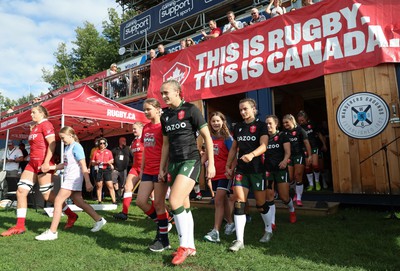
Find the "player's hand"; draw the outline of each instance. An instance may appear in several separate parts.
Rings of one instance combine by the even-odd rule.
[[[90,181],[86,181],[85,183],[86,187],[86,191],[89,192],[91,192],[93,190],[93,186]]]

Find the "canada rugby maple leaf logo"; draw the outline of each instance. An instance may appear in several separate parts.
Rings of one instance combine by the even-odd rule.
[[[173,79],[177,80],[180,84],[183,84],[186,80],[188,77],[190,73],[190,67],[179,62],[176,62],[163,76],[163,81],[167,81],[168,80]]]

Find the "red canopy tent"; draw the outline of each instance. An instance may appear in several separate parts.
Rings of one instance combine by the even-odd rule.
[[[49,111],[49,121],[52,122],[55,128],[56,134],[61,127],[66,126],[70,126],[74,128],[80,140],[89,140],[101,135],[105,137],[120,135],[132,132],[132,124],[136,122],[148,122],[143,112],[129,107],[107,98],[101,95],[88,86],[83,86],[70,92],[65,93],[44,102],[42,104]],[[28,110],[21,113],[11,116],[0,121],[0,138],[12,139],[16,140],[27,139],[30,131],[30,125],[32,124],[31,115],[31,111]],[[8,130],[10,135],[7,136]]]

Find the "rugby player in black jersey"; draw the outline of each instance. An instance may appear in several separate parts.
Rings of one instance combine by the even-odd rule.
[[[286,134],[278,130],[279,118],[273,114],[266,117],[266,121],[269,138],[267,149],[265,153],[264,165],[266,170],[267,190],[267,200],[270,207],[273,212],[275,207],[274,202],[274,187],[277,188],[279,197],[289,210],[289,219],[291,223],[296,223],[296,215],[292,200],[289,195],[289,181],[287,165],[291,155],[291,149],[290,142]],[[272,222],[274,227],[274,216],[273,218]],[[275,216],[275,211],[271,214]]]
[[[159,181],[167,181],[171,187],[169,200],[174,216],[175,224],[179,237],[179,241],[180,245],[178,249],[173,255],[172,264],[177,265],[183,263],[188,256],[196,255],[196,251],[194,243],[194,224],[190,206],[189,195],[195,184],[198,182],[201,169],[200,153],[197,147],[196,138],[197,130],[205,141],[205,145],[208,162],[206,177],[211,180],[215,175],[213,148],[213,144],[207,124],[200,111],[197,107],[183,100],[181,86],[179,82],[172,79],[163,83],[161,87],[161,94],[164,101],[168,107],[161,116],[161,120],[163,136],[163,141],[159,177]]]
[[[308,168],[306,165],[306,174],[309,184],[307,191],[312,191],[314,187],[314,179],[315,181],[315,188],[317,191],[321,190],[320,179],[320,172],[322,169],[319,163],[319,158],[322,157],[322,151],[326,152],[327,150],[325,137],[319,132],[316,126],[312,123],[308,117],[307,113],[303,111],[300,111],[297,116],[298,122],[302,128],[306,131],[311,147],[311,154],[312,164]],[[321,150],[319,148],[320,142],[322,145]]]
[[[256,119],[257,110],[255,100],[246,97],[239,102],[239,111],[244,121],[235,125],[234,129],[232,146],[229,152],[226,167],[226,173],[228,178],[232,176],[233,172],[231,165],[239,151],[234,181],[233,191],[234,207],[234,219],[237,238],[228,249],[235,252],[244,248],[244,232],[246,221],[245,206],[250,188],[254,193],[256,201],[256,206],[260,213],[265,224],[265,233],[259,242],[268,242],[272,236],[271,215],[269,211],[269,206],[266,200],[266,182],[264,176],[264,166],[261,160],[262,154],[266,151],[268,142],[268,132],[265,123]]]
[[[297,206],[303,206],[301,197],[302,197],[304,187],[303,184],[303,176],[305,164],[310,165],[311,163],[311,156],[309,156],[311,149],[307,134],[301,127],[297,125],[295,118],[290,114],[288,114],[283,117],[283,126],[291,144],[291,156],[290,161],[288,167],[289,173],[289,177],[291,182],[296,182],[296,192],[295,196],[293,200]],[[304,149],[307,151],[305,155]]]

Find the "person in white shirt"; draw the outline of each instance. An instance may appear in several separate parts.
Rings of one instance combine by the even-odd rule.
[[[266,13],[270,14],[271,18],[281,15],[282,15],[287,12],[286,11],[285,7],[282,6],[282,0],[271,0],[271,1],[266,9]],[[273,9],[272,7],[273,5]]]
[[[8,146],[6,152],[6,160],[5,169],[7,173],[7,177],[17,177],[18,172],[19,168],[19,163],[24,159],[22,151],[17,147],[15,146],[13,141],[9,139],[8,144]]]
[[[229,22],[229,23],[225,25],[223,29],[223,33],[229,33],[245,27],[245,25],[244,23],[240,21],[236,21],[235,19],[235,15],[233,11],[228,11],[227,14],[227,18]]]

